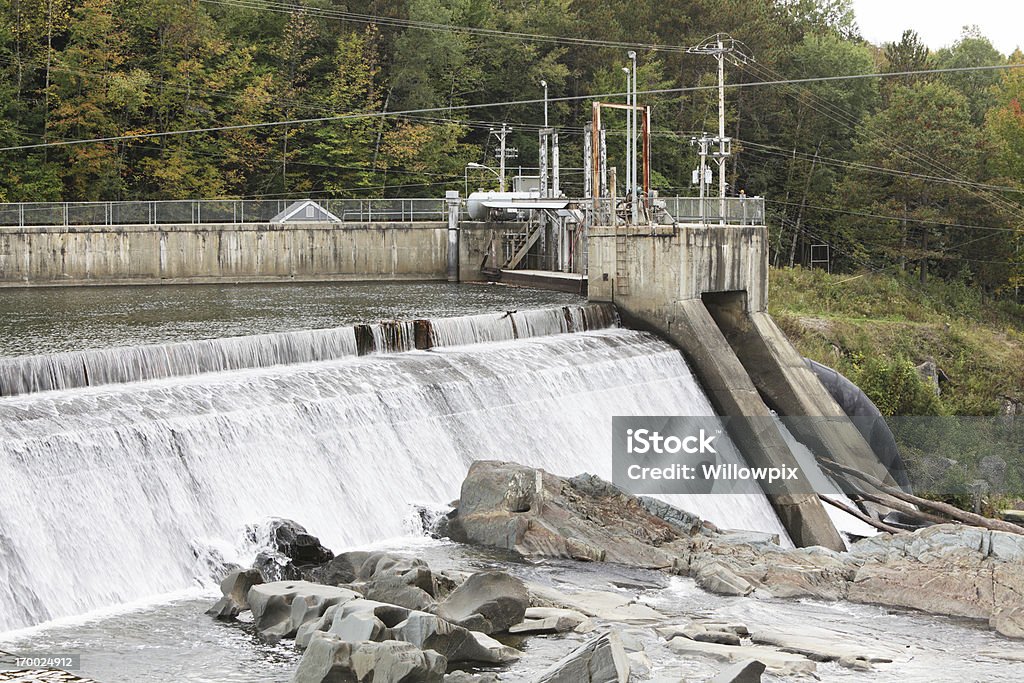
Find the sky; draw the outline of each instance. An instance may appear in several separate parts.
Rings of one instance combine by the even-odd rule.
[[[913,29],[919,34],[926,45],[933,50],[951,45],[958,39],[964,25],[978,25],[982,34],[990,40],[997,50],[1008,56],[1018,46],[1024,48],[1024,0],[851,0],[862,36],[874,44],[898,41],[905,29]]]

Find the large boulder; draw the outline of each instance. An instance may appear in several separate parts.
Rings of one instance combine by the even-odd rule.
[[[510,627],[523,621],[530,599],[526,588],[522,581],[502,571],[485,571],[473,574],[437,606],[437,614],[446,620],[469,629],[489,634],[507,631]]]
[[[261,573],[265,581],[298,580],[302,578],[302,568],[324,564],[334,557],[333,552],[321,544],[318,538],[312,535],[301,525],[291,520],[280,518],[271,518],[257,524],[249,525],[246,529],[247,540],[259,549],[254,565]]]
[[[334,585],[350,584],[360,579],[360,572],[361,568],[371,553],[366,551],[352,551],[339,554],[332,559],[318,566],[305,568],[302,573],[304,579],[313,582]]]
[[[343,553],[322,565],[304,569],[303,574],[308,580],[333,585],[344,585],[357,590],[369,599],[389,603],[416,610],[432,610],[438,597],[447,593],[450,581],[435,575],[423,560],[395,553],[354,551]]]
[[[528,556],[562,557],[588,561],[605,561],[652,568],[672,567],[674,553],[664,546],[685,537],[678,528],[647,511],[636,498],[599,479],[587,475],[570,480],[515,463],[492,461],[477,461],[472,464],[463,483],[458,506],[447,522],[446,531],[454,540],[510,550]]]
[[[442,683],[447,666],[445,658],[437,653],[429,650],[424,651],[409,643],[394,641],[372,642],[349,642],[333,634],[317,633],[310,642],[298,666],[292,683]]]
[[[405,620],[388,631],[388,637],[408,642],[424,649],[432,649],[444,655],[452,662],[478,662],[500,664],[516,661],[520,656],[519,652],[482,633],[469,630],[450,623],[435,615],[413,611]]]
[[[592,639],[573,651],[550,667],[541,674],[536,683],[627,683],[630,675],[630,662],[617,633],[611,631]]]
[[[396,640],[410,643],[423,650],[433,650],[443,655],[451,662],[472,662],[502,664],[517,660],[521,653],[487,636],[450,623],[435,615],[366,599],[355,599],[326,610],[318,619],[310,621],[299,629],[295,640],[298,646],[308,646],[320,631],[349,640]]]
[[[329,607],[356,599],[360,594],[344,588],[321,585],[303,581],[286,581],[254,585],[248,590],[247,599],[252,612],[256,630],[267,642],[276,642],[282,638],[293,637],[304,623],[321,617]]]
[[[259,571],[254,569],[232,571],[222,580],[220,586],[223,596],[206,613],[216,618],[228,620],[233,618],[243,611],[249,609],[247,595],[250,588],[255,585],[263,583],[263,578]]]

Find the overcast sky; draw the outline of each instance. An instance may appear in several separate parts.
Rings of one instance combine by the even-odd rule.
[[[951,45],[959,38],[963,25],[978,25],[983,35],[988,38],[999,51],[1009,56],[1017,46],[1024,47],[1024,0],[852,0],[858,24],[864,37],[871,42],[877,44],[899,40],[904,30],[909,28],[915,30],[932,50]]]

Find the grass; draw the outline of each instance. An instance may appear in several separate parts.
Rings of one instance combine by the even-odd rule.
[[[994,415],[1024,403],[1024,307],[1007,302],[987,301],[980,292],[962,283],[933,282],[923,285],[908,277],[875,273],[830,275],[822,270],[794,269],[772,269],[769,288],[770,312],[802,354],[837,369],[864,389],[885,414]],[[908,382],[906,369],[933,360],[942,373],[939,396],[928,400],[931,389],[922,382],[926,392]]]

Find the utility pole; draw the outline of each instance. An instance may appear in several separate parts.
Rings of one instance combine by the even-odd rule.
[[[547,128],[549,124],[548,123],[548,85],[546,80],[541,80],[540,83],[544,91],[544,127]]]
[[[512,130],[503,122],[500,131],[492,129],[489,132],[497,137],[499,141],[499,192],[505,192],[505,172],[506,150],[506,141],[507,133]]]
[[[632,117],[633,111],[631,107],[631,72],[630,67],[621,67],[626,77],[626,131],[624,172],[626,175],[628,185],[628,177],[632,162],[631,160],[632,150],[631,140],[632,134]]]
[[[638,208],[637,203],[638,197],[636,185],[637,180],[636,147],[637,121],[636,107],[637,103],[637,96],[636,51],[629,51],[628,56],[631,61],[631,68],[632,78],[629,117],[631,122],[629,134],[630,150],[630,163],[628,179],[631,191],[631,224],[636,225],[638,221]]]
[[[720,224],[724,225],[726,217],[726,160],[731,154],[731,139],[725,136],[725,96],[724,79],[725,75],[724,64],[726,55],[730,55],[735,63],[744,63],[754,59],[743,50],[743,45],[726,34],[718,33],[697,46],[686,49],[689,54],[710,54],[716,58],[718,71],[718,99],[719,117],[718,136],[714,140],[719,148],[711,155],[717,160],[719,170]],[[701,179],[703,188],[703,175]]]

